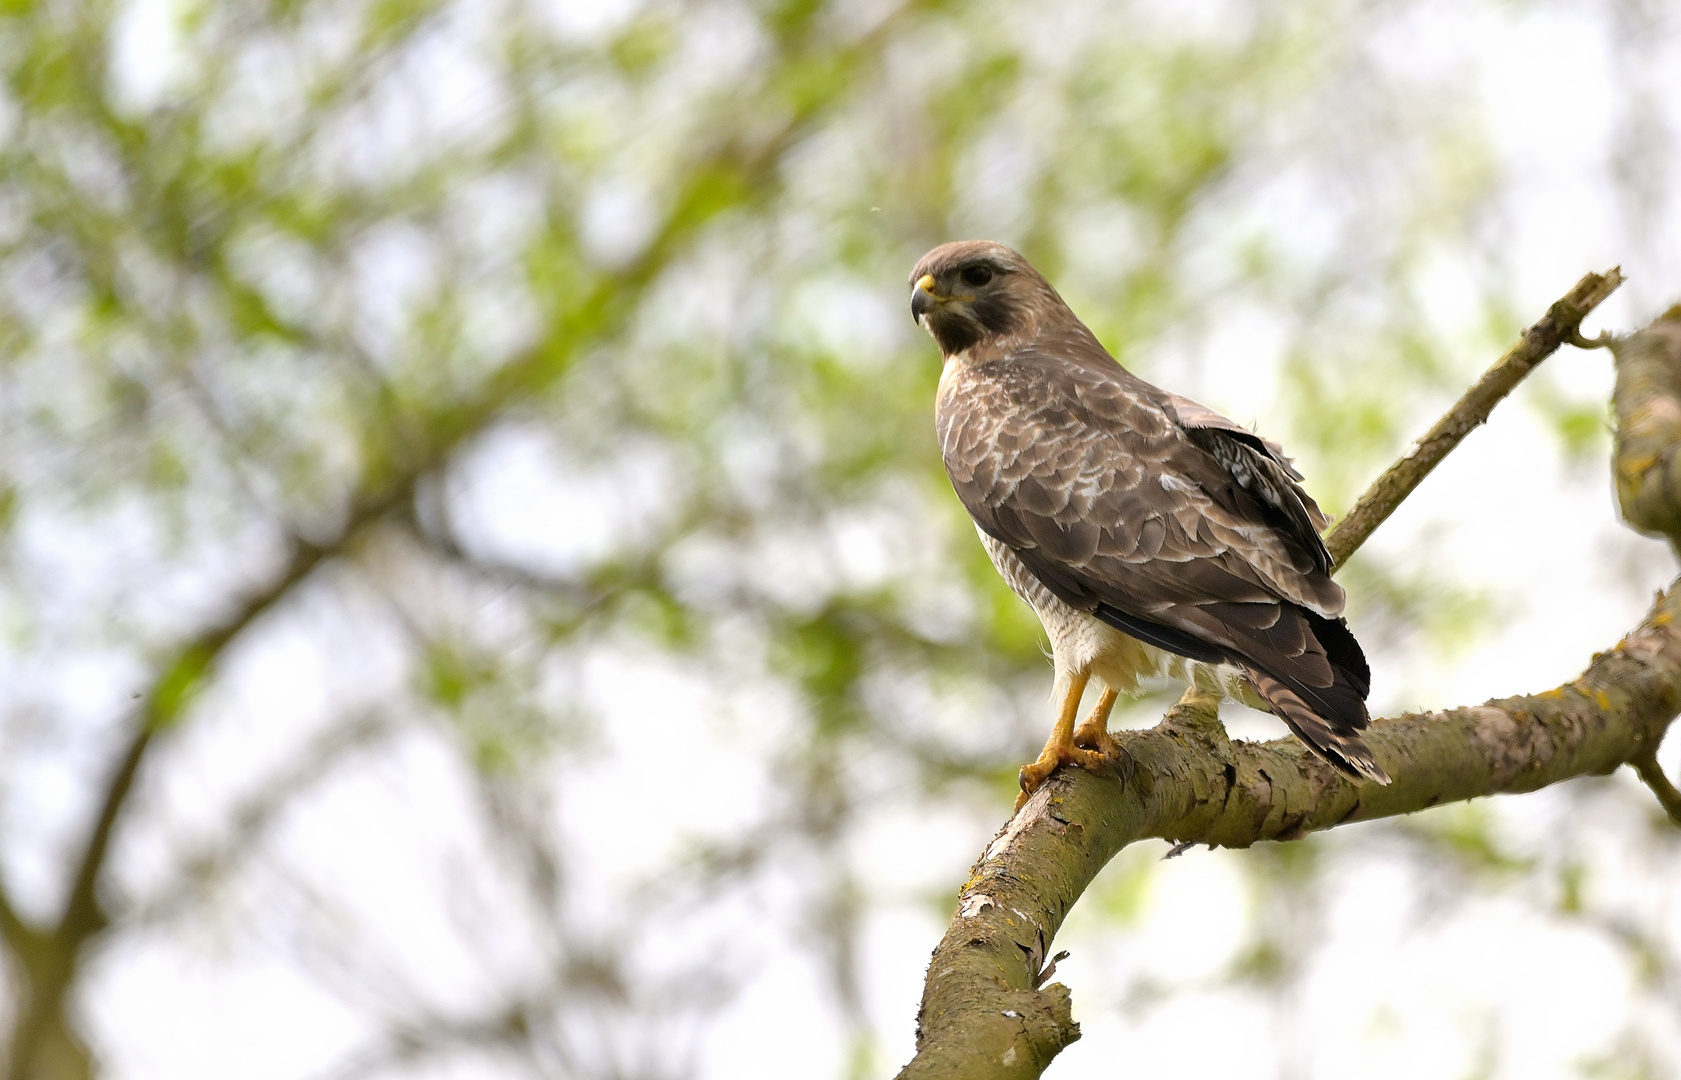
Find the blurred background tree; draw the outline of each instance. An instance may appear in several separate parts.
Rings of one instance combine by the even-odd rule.
[[[1675,191],[1679,19],[1663,2],[1219,2],[531,2],[16,0],[0,5],[0,671],[0,902],[11,1076],[887,1076],[908,1054],[922,967],[969,861],[1009,809],[1015,770],[1042,738],[1049,672],[1035,620],[998,582],[943,480],[930,428],[937,355],[908,319],[904,273],[935,242],[984,235],[1022,247],[1125,364],[1280,437],[1335,511],[1580,272],[1620,261],[1631,278],[1601,321],[1632,328],[1681,291]],[[1070,1077],[1214,1059],[1281,1076],[1661,1077],[1681,1072],[1681,844],[1640,787],[1617,777],[1244,853],[1130,850],[1104,875],[1062,938],[1085,1036],[1053,1070]],[[1553,685],[1627,628],[1674,569],[1665,548],[1617,529],[1605,479],[1607,359],[1558,357],[1348,567],[1354,625],[1373,650],[1379,712]],[[1271,719],[1228,712],[1233,734],[1273,737]]]

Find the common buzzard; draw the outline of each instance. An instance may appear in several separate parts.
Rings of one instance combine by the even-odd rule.
[[[1052,643],[1059,714],[1041,757],[1021,769],[1022,802],[1065,762],[1099,770],[1115,748],[1106,724],[1118,692],[1135,692],[1144,678],[1178,674],[1204,690],[1220,690],[1275,713],[1314,752],[1346,775],[1389,782],[1359,733],[1368,726],[1369,665],[1341,615],[1345,602],[1319,531],[1328,523],[1280,447],[1200,404],[1150,385],[1121,367],[1022,255],[996,242],[968,241],[942,245],[924,256],[911,273],[913,315],[937,341],[945,358],[936,403],[937,434],[947,472],[998,572],[1037,613]],[[1095,675],[1105,688],[1092,713],[1074,727],[1084,688]]]

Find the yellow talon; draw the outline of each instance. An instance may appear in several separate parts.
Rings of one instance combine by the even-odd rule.
[[[1106,730],[1108,715],[1114,704],[1115,691],[1107,689],[1090,716],[1080,727],[1082,734],[1100,749],[1088,749],[1077,746],[1074,722],[1089,676],[1076,675],[1071,678],[1063,697],[1057,722],[1038,759],[1020,768],[1018,779],[1022,790],[1015,803],[1017,812],[1056,770],[1064,764],[1075,764],[1097,773],[1108,772],[1111,767],[1109,754],[1119,749]]]

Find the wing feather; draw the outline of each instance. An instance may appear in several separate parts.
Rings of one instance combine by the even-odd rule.
[[[1362,654],[1340,618],[1345,596],[1333,580],[1318,528],[1325,520],[1280,449],[1211,410],[1142,382],[1108,358],[1084,356],[1079,350],[1039,348],[986,359],[958,360],[963,368],[943,378],[937,418],[941,448],[955,489],[982,531],[1013,548],[1025,566],[1062,600],[1154,645],[1194,658],[1240,664],[1294,730],[1338,767],[1372,775],[1355,733],[1367,723],[1364,699],[1369,677]],[[1300,718],[1317,712],[1317,729]]]
[[[1193,603],[1227,600],[1235,587],[1287,600],[1331,618],[1341,613],[1343,596],[1315,555],[1324,550],[1310,524],[1301,529],[1282,527],[1274,506],[1239,482],[1216,456],[1199,446],[1150,392],[1161,394],[1109,361],[1110,373],[1094,373],[1040,353],[1028,352],[967,367],[950,393],[942,394],[938,433],[955,489],[983,530],[1016,548],[1067,549],[1087,573],[1097,596],[1107,582],[1124,593],[1156,560],[1207,565],[1203,577],[1214,591],[1179,598]],[[1276,486],[1284,471],[1270,457],[1263,459],[1276,473],[1262,474]],[[1176,569],[1172,580],[1182,588],[1191,583]],[[1304,509],[1312,501],[1301,492],[1294,503]],[[1041,378],[1025,378],[1023,368],[1032,368]],[[1284,492],[1300,492],[1286,477]],[[1127,380],[1138,384],[1135,392],[1125,394]]]
[[[1328,574],[1331,568],[1330,557],[1319,534],[1331,523],[1315,502],[1297,483],[1303,478],[1278,444],[1266,439],[1201,404],[1175,394],[1158,391],[1191,441],[1214,457],[1241,487],[1257,499],[1274,526],[1286,531],[1312,559],[1315,568]]]

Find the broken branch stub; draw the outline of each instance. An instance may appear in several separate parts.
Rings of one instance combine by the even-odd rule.
[[[1681,303],[1639,332],[1611,343],[1617,372],[1613,398],[1617,422],[1613,456],[1615,486],[1620,510],[1626,523],[1641,532],[1666,537],[1681,553],[1681,455],[1676,452],[1681,443]]]

